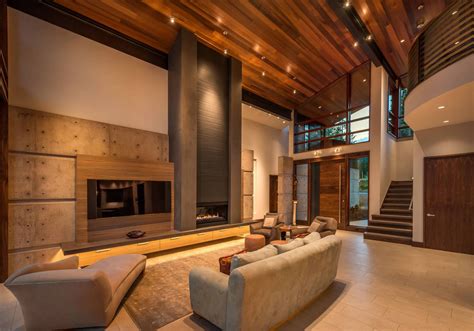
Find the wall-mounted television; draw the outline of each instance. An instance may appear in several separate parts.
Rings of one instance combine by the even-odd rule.
[[[171,181],[146,181],[124,180],[102,180],[88,179],[87,182],[88,219],[150,214],[167,213],[171,212]]]

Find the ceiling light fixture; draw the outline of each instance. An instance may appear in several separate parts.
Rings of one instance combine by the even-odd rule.
[[[424,27],[425,23],[424,19],[422,18],[416,22],[417,26],[416,24],[417,29],[420,29]]]
[[[294,77],[291,79],[296,80],[296,76],[292,76]]]
[[[283,124],[287,123],[285,122],[287,121],[283,121]]]
[[[357,41],[353,43],[353,47],[358,47],[358,42]]]
[[[456,15],[458,12],[458,10],[454,10],[452,13],[452,15]]]
[[[228,31],[226,30],[225,30],[222,32],[224,36],[227,36],[228,35]]]
[[[228,54],[228,50],[226,49],[224,49],[224,54],[227,55]]]
[[[261,60],[265,60],[267,58],[265,56],[261,56]]]
[[[457,41],[453,44],[456,45],[457,45],[461,42]]]
[[[372,40],[372,36],[371,35],[367,35],[369,36],[366,36],[366,40],[368,41]]]
[[[296,94],[297,92],[295,88],[293,91],[293,94]]]
[[[405,39],[401,39],[400,42],[400,43],[404,43],[405,41]]]
[[[319,107],[318,105],[318,109],[321,109],[322,108],[321,104]]]
[[[350,1],[345,1],[343,5],[344,8],[349,8],[350,6]]]
[[[422,10],[424,8],[424,4],[420,4],[417,8],[418,10]]]
[[[364,78],[363,81],[364,83],[368,80]]]
[[[445,109],[445,106],[441,105],[443,106],[441,106],[436,107],[440,110]]]
[[[261,75],[264,76],[266,75],[265,71],[263,71]]]
[[[449,120],[444,120],[443,123],[449,123]]]
[[[170,23],[173,24],[175,23],[175,18],[174,17],[170,17]]]

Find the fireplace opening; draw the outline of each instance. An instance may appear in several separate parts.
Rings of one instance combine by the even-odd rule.
[[[196,227],[201,228],[210,226],[223,225],[228,223],[227,214],[227,210],[228,208],[227,203],[208,203],[204,204],[198,204],[196,214]]]

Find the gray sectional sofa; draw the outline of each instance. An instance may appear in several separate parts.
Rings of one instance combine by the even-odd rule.
[[[233,267],[230,276],[202,267],[198,267],[192,270],[189,277],[191,304],[194,312],[222,329],[231,331],[236,330],[267,330],[291,317],[323,292],[335,280],[342,241],[333,234],[322,239],[311,242],[305,241],[304,245],[283,253],[268,256],[270,248],[266,248],[264,259],[241,266]]]

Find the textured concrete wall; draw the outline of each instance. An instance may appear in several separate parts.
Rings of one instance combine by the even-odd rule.
[[[245,149],[247,150],[242,150],[242,216],[243,220],[249,220],[253,219],[253,194],[254,182],[253,169],[254,151]]]
[[[293,194],[293,159],[290,157],[280,156],[278,160],[278,212],[280,216],[280,220],[287,224],[290,224],[292,220],[292,214],[293,206],[292,208]]]

